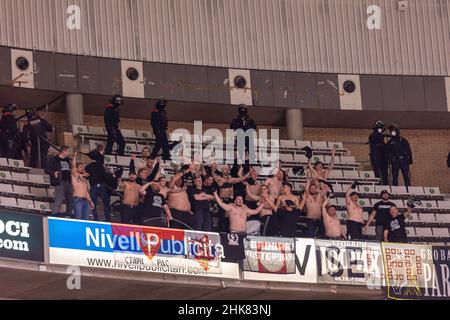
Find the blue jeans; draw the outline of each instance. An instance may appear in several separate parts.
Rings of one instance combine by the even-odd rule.
[[[104,213],[105,221],[109,222],[111,221],[110,214],[111,207],[110,206],[110,196],[104,184],[98,184],[100,185],[95,185],[91,186],[90,191],[90,195],[92,200],[94,204],[94,208],[92,211],[95,220],[99,222],[99,218],[97,212],[97,200],[99,196],[102,200],[104,211]]]
[[[77,219],[85,220],[89,220],[90,208],[90,204],[88,200],[86,198],[74,197],[73,200],[73,204],[74,218]]]

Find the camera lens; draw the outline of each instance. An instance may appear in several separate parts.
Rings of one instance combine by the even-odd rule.
[[[23,57],[19,57],[16,61],[16,67],[23,71],[27,70],[29,66],[29,63],[27,59]]]
[[[137,80],[139,76],[139,72],[134,68],[129,68],[126,72],[126,74],[128,78],[129,79],[133,81]]]
[[[348,80],[344,82],[343,87],[344,91],[346,91],[348,93],[353,93],[355,91],[356,87],[355,83],[352,81]]]
[[[240,76],[236,76],[234,80],[234,83],[236,87],[240,89],[244,89],[246,86],[246,81],[244,77]]]

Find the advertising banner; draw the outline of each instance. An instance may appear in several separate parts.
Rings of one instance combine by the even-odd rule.
[[[376,242],[348,241],[332,240],[315,240],[316,255],[317,263],[317,271],[318,283],[353,285],[362,285],[366,286],[370,289],[379,289],[384,286],[383,261],[380,244]]]
[[[295,251],[294,260],[295,272],[283,274],[277,273],[262,273],[251,271],[243,271],[243,278],[246,280],[287,282],[313,283],[317,283],[316,259],[314,239],[305,239],[299,238],[295,240]],[[283,264],[281,260],[278,264],[279,266]]]
[[[245,255],[244,242],[245,236],[240,235],[235,233],[220,233],[220,241],[224,251],[224,257],[222,261],[235,262],[245,259]]]
[[[387,297],[394,299],[448,299],[450,288],[450,247],[413,244],[387,243],[382,244],[385,268],[387,292]]]
[[[0,257],[33,261],[44,262],[43,222],[43,217],[37,215],[17,213],[7,212],[0,212]]]
[[[243,271],[252,271],[262,273],[275,273],[284,274],[295,273],[295,243],[293,238],[258,237],[254,236],[249,236],[245,238],[244,243],[245,253],[246,257],[243,264]]]
[[[76,265],[89,267],[176,274],[228,278],[239,278],[238,264],[222,262],[223,251],[218,233],[212,233],[150,227],[61,219],[49,218],[49,257],[52,264]]]

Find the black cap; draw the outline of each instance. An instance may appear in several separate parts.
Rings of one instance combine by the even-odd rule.
[[[398,125],[393,124],[394,125],[390,125],[388,128],[389,131],[398,131],[396,132],[400,133],[400,130]]]
[[[161,110],[165,108],[167,102],[166,101],[166,100],[161,99],[157,101],[155,105],[157,109]]]
[[[384,193],[386,193],[390,195],[390,193],[385,189],[381,191],[380,193],[381,197]]]
[[[240,104],[238,110],[239,114],[242,115],[248,114],[248,110],[245,104]]]
[[[111,103],[115,106],[119,106],[123,104],[123,97],[119,94],[117,94],[113,96],[110,100]]]
[[[27,118],[28,119],[30,120],[36,118],[37,116],[37,112],[35,108],[31,108],[27,109],[25,113]]]
[[[308,159],[312,158],[313,152],[312,148],[308,146],[306,146],[301,149],[301,150],[305,151],[305,154]]]
[[[380,120],[379,119],[376,123],[375,121],[374,128],[375,129],[383,129],[385,128],[385,124]]]
[[[359,196],[358,192],[354,191],[350,193],[350,196],[356,195]]]

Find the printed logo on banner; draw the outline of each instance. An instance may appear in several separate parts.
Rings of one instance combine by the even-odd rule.
[[[220,273],[221,271],[221,260],[223,256],[223,248],[220,241],[220,237],[218,233],[212,233],[196,231],[189,231],[185,230],[185,237],[187,245],[187,258],[196,261],[206,270],[211,272]]]
[[[44,262],[43,223],[43,218],[40,216],[28,214],[24,214],[5,212],[0,212],[0,257],[25,260],[39,261]]]
[[[244,270],[265,273],[277,273],[282,274],[295,273],[296,270],[295,265],[295,244],[294,239],[289,238],[257,237],[249,236],[244,241],[245,252],[246,258],[243,265]]]
[[[220,241],[223,248],[223,261],[234,262],[240,261],[245,259],[244,236],[233,233],[220,233]]]
[[[315,240],[317,266],[318,283],[340,284],[359,285],[366,285],[370,288],[381,288],[384,284],[383,265],[383,261],[380,244],[373,242],[347,241],[327,240]]]
[[[385,264],[385,268],[387,292],[387,297],[391,299],[446,299],[449,297],[450,285],[450,270],[449,266],[450,252],[450,247],[441,246],[433,247],[428,245],[389,243],[383,243],[382,245]]]

